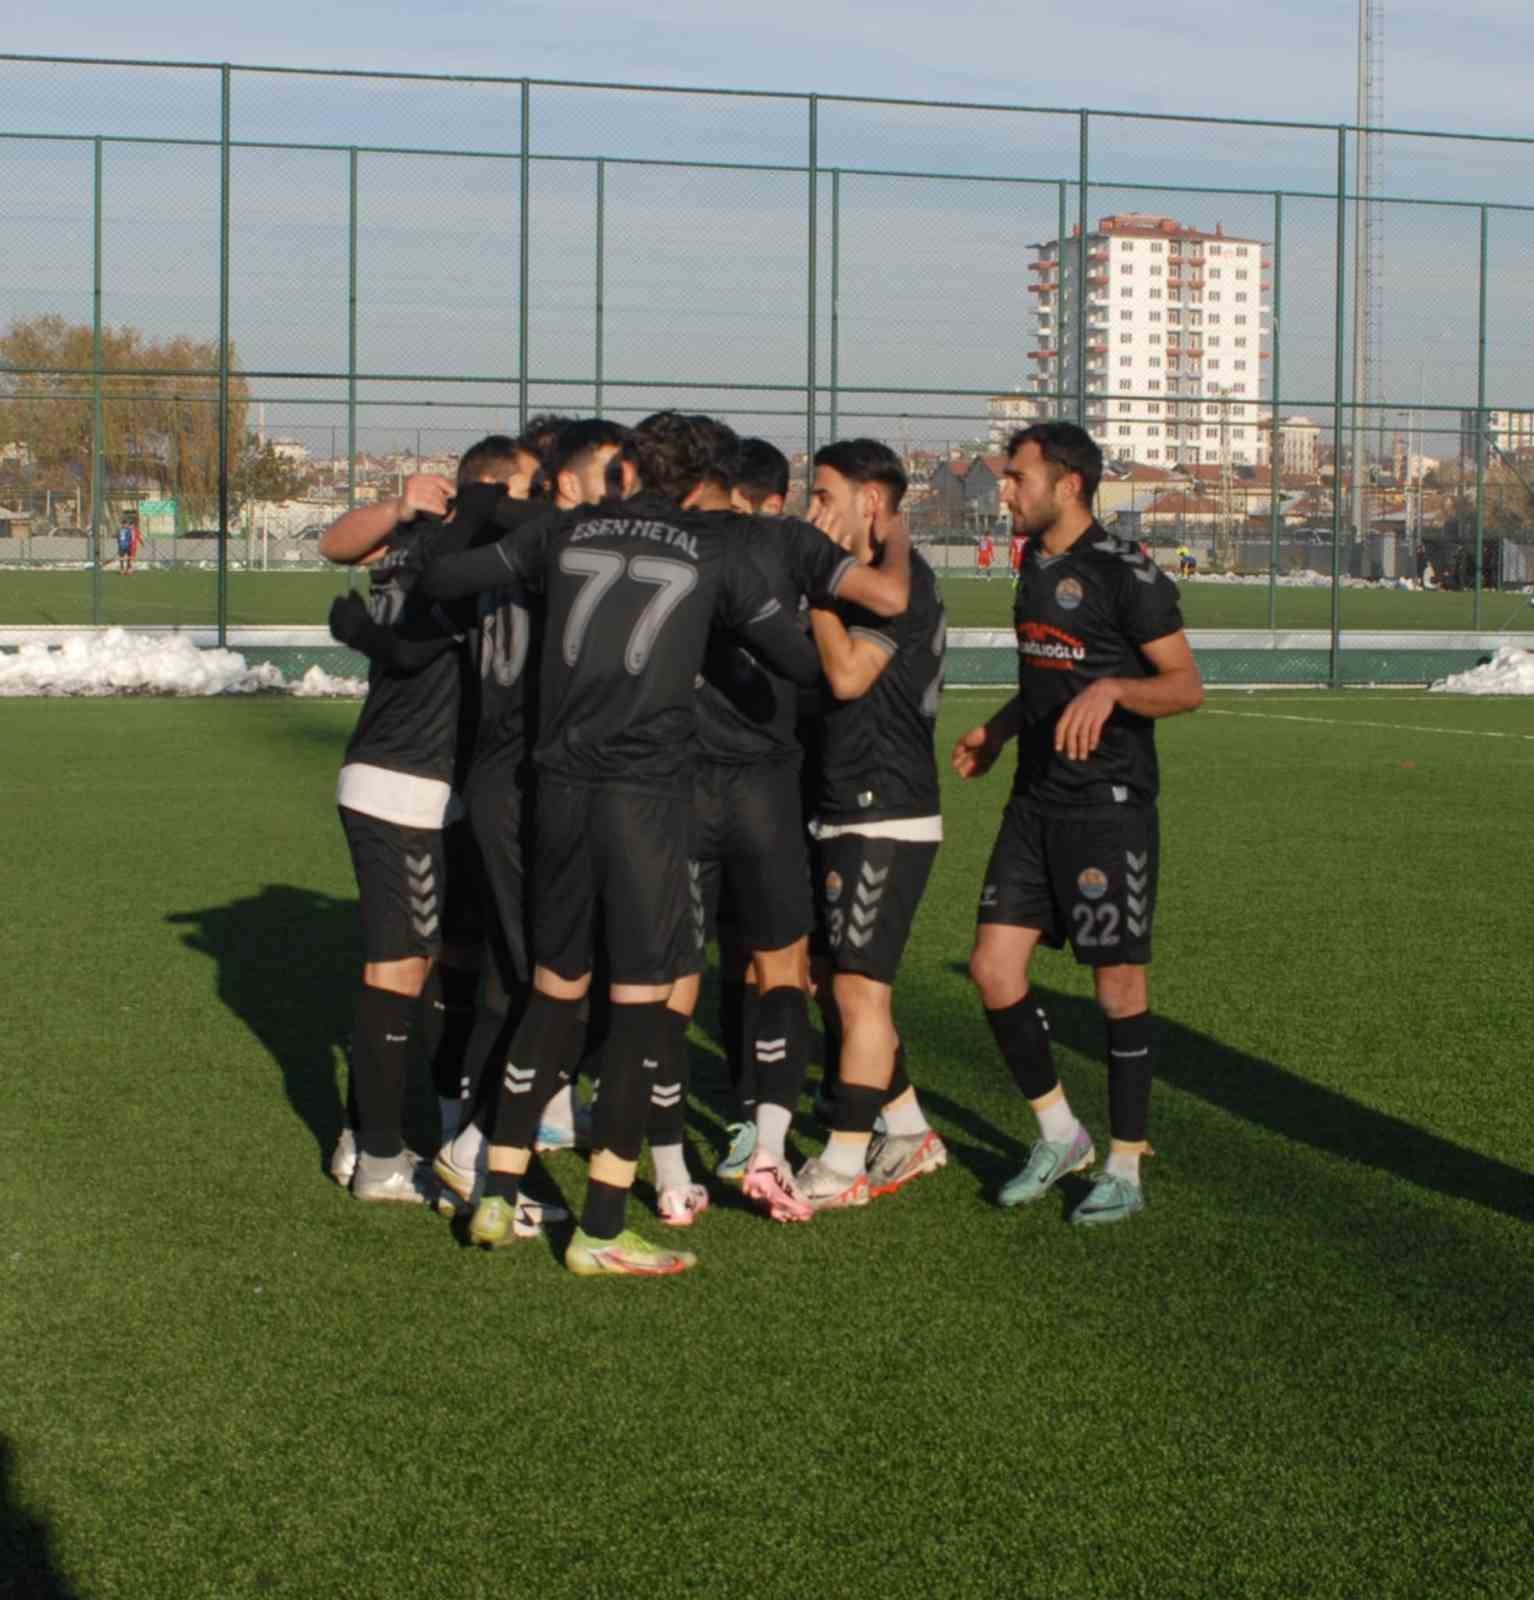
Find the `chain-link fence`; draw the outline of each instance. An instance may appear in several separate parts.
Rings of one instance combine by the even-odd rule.
[[[1534,258],[1534,206],[1524,203],[1528,141],[1397,130],[821,96],[2,56],[0,86],[0,563],[12,570],[0,622],[230,624],[315,621],[337,576],[315,577],[317,533],[345,507],[393,493],[411,470],[449,471],[470,441],[547,411],[635,418],[667,404],[714,412],[786,450],[801,490],[814,449],[833,437],[872,432],[908,461],[912,525],[950,573],[971,573],[983,534],[1005,549],[998,462],[1012,428],[1058,414],[1090,426],[1111,460],[1098,503],[1103,520],[1208,574],[1263,581],[1259,628],[1315,627],[1315,584],[1329,585],[1332,672],[1345,628],[1501,628],[1504,590],[1530,583],[1534,530],[1534,337],[1524,311]],[[1365,138],[1377,192],[1352,192]],[[1406,594],[1459,590],[1440,612]],[[1372,592],[1385,586],[1404,597],[1389,619]]]

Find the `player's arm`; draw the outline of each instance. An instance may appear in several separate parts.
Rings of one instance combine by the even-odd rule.
[[[964,780],[983,776],[990,771],[1008,742],[1020,733],[1022,717],[1021,695],[1014,695],[988,722],[967,732],[956,742],[952,756],[953,770]]]
[[[816,649],[793,615],[777,600],[743,542],[727,545],[722,582],[716,606],[716,619],[736,632],[751,651],[765,666],[801,688],[818,683],[820,666]]]
[[[1099,744],[1103,727],[1118,706],[1141,717],[1158,719],[1198,709],[1204,698],[1202,679],[1184,630],[1138,645],[1138,649],[1154,669],[1154,675],[1146,678],[1101,678],[1072,700],[1062,713],[1055,727],[1054,749],[1073,760],[1086,760]]]
[[[848,630],[835,612],[813,607],[810,613],[812,629],[822,671],[834,696],[843,701],[856,699],[867,693],[894,657],[898,647],[894,639],[874,629],[858,627]]]
[[[535,590],[542,587],[542,556],[548,531],[554,526],[559,514],[542,504],[501,498],[494,507],[492,525],[504,530],[496,541],[466,550],[434,554],[425,567],[414,591],[432,601],[462,599],[515,581]]]
[[[318,548],[322,557],[336,564],[355,565],[369,563],[379,558],[390,536],[399,525],[410,521],[422,513],[440,517],[445,515],[455,491],[452,481],[436,474],[417,474],[407,478],[400,496],[373,504],[355,507],[335,521],[321,537]]]
[[[456,647],[465,636],[454,620],[437,606],[424,616],[402,626],[390,627],[373,620],[361,595],[353,592],[337,597],[330,610],[329,623],[332,636],[395,676],[413,676]]]

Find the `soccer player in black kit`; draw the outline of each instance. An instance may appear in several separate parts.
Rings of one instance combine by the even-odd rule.
[[[507,1060],[482,1200],[471,1230],[490,1240],[498,1215],[514,1204],[529,1160],[538,1109],[567,1069],[600,933],[611,973],[612,1022],[603,1056],[589,1179],[580,1227],[566,1252],[566,1267],[579,1274],[672,1275],[696,1264],[689,1252],[660,1250],[624,1227],[625,1210],[667,1032],[666,1001],[696,947],[688,884],[695,684],[715,617],[737,630],[763,658],[798,683],[819,675],[813,647],[751,563],[745,547],[677,503],[709,468],[709,443],[686,418],[662,412],[635,429],[633,459],[614,463],[631,495],[576,512],[534,515],[508,501],[513,526],[494,546],[429,567],[421,585],[426,594],[448,599],[518,580],[542,592],[546,606],[534,891],[534,993]]]
[[[1134,544],[1107,533],[1090,510],[1102,469],[1101,451],[1084,430],[1056,421],[1020,430],[1010,440],[1003,492],[1017,533],[1029,536],[1015,599],[1020,691],[989,722],[964,734],[954,748],[953,767],[966,780],[985,774],[1012,737],[1019,741],[1017,776],[986,871],[970,968],[1002,1056],[1038,1118],[1039,1135],[1021,1172],[1003,1187],[999,1199],[1008,1206],[1038,1201],[1063,1177],[1095,1163],[1094,1142],[1071,1110],[1052,1063],[1047,1017],[1029,990],[1029,964],[1040,941],[1058,948],[1069,937],[1077,962],[1092,968],[1096,998],[1106,1019],[1110,1145],[1108,1160],[1070,1220],[1079,1224],[1112,1224],[1136,1214],[1145,1204],[1140,1174],[1153,1073],[1148,977],[1158,869],[1157,766],[1153,721],[1199,707],[1204,689],[1183,628],[1175,586]]]

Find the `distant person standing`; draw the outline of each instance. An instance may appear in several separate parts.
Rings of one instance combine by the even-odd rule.
[[[116,537],[119,572],[125,574],[132,571],[133,560],[137,545],[137,526],[132,514],[128,513],[123,516],[118,528]]]
[[[994,539],[988,530],[982,534],[979,541],[977,555],[977,564],[980,574],[986,581],[990,580],[995,551]]]
[[[1020,579],[1027,540],[1026,536],[1014,529],[1011,540],[1010,549],[1010,569],[1015,586]]]

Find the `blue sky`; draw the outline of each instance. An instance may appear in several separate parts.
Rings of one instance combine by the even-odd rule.
[[[957,12],[910,0],[855,5],[844,0],[781,0],[748,6],[699,0],[655,0],[643,7],[603,0],[541,0],[527,5],[451,0],[430,7],[363,0],[267,0],[259,6],[210,7],[197,0],[55,0],[49,7],[14,8],[5,28],[6,50],[399,70],[462,71],[471,61],[507,75],[707,85],[1274,116],[1333,121],[1352,117],[1355,9],[1331,0],[1292,0],[1284,6],[1236,7],[1223,0],[1179,0],[1157,7],[1114,0],[977,0]],[[1523,74],[1507,67],[1534,58],[1534,12],[1521,0],[1470,0],[1454,9],[1391,0],[1385,22],[1387,119],[1395,124],[1505,133],[1531,131]]]

